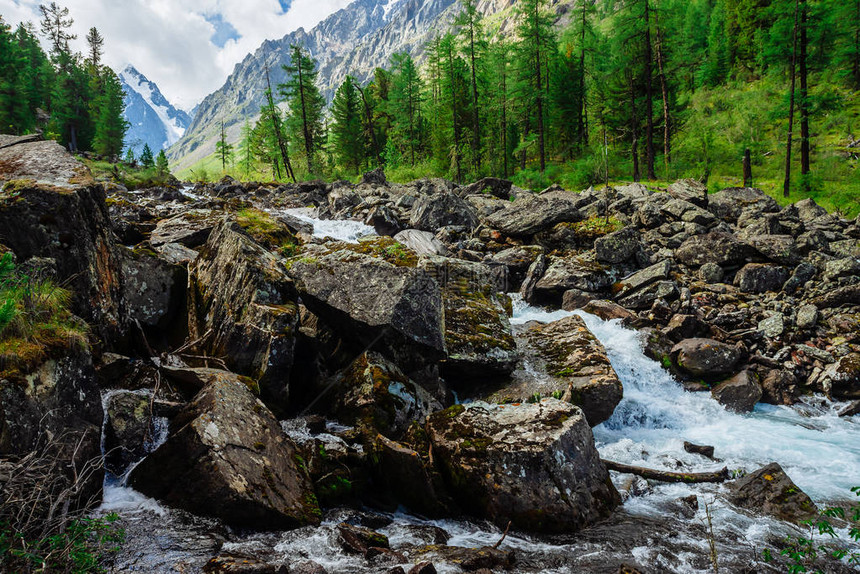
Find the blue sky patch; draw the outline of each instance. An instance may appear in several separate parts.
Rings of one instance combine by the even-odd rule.
[[[212,35],[211,40],[217,47],[222,48],[230,40],[238,40],[241,36],[232,24],[224,19],[221,13],[203,15],[205,19],[214,26],[216,32]]]
[[[281,8],[281,13],[286,13],[289,9],[291,5],[291,0],[278,0]]]

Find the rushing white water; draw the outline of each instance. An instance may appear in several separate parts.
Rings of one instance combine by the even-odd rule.
[[[359,221],[345,220],[325,220],[319,219],[313,216],[313,209],[307,208],[293,208],[282,211],[313,225],[314,230],[313,235],[320,238],[331,238],[340,241],[354,243],[362,237],[376,234],[375,229]]]
[[[860,485],[860,417],[841,418],[836,415],[839,407],[820,398],[793,407],[759,404],[751,414],[738,414],[729,412],[704,392],[696,393],[687,392],[657,363],[644,355],[638,333],[620,325],[620,320],[606,321],[584,312],[546,311],[526,305],[519,297],[514,297],[514,324],[533,320],[548,322],[573,314],[581,316],[589,328],[604,345],[610,360],[624,385],[624,398],[610,419],[593,430],[602,456],[607,459],[649,467],[673,469],[680,463],[686,468],[698,471],[717,470],[721,468],[753,470],[774,461],[780,464],[796,484],[817,501],[852,498],[850,487]],[[720,462],[711,462],[698,455],[684,452],[684,440],[699,444],[713,445]]]

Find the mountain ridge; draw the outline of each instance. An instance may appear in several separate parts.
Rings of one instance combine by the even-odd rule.
[[[131,65],[127,65],[120,73],[119,77],[125,96],[125,118],[129,123],[129,128],[125,138],[125,149],[131,148],[137,156],[146,143],[155,152],[161,149],[166,149],[177,142],[186,132],[192,121],[188,113],[173,106],[163,95],[157,85]]]

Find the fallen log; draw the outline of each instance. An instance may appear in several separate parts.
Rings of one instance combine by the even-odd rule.
[[[697,473],[687,473],[666,471],[634,466],[607,460],[602,460],[607,469],[619,472],[634,474],[649,479],[665,482],[700,483],[707,482],[716,483],[723,482],[730,478],[729,470],[725,467],[717,472]]]

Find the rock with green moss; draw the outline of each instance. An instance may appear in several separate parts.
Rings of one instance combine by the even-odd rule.
[[[761,514],[773,517],[800,525],[805,521],[818,517],[818,510],[808,495],[801,490],[790,478],[778,463],[771,463],[737,480],[731,485],[729,499],[735,505]]]
[[[433,276],[442,287],[444,307],[445,340],[448,353],[444,365],[445,374],[454,378],[482,378],[508,374],[515,368],[519,355],[508,318],[511,311],[511,301],[504,292],[507,284],[507,267],[503,265],[492,265],[436,256],[421,257],[419,267]]]
[[[306,470],[297,466],[295,445],[283,432],[276,418],[236,375],[226,372],[214,372],[204,388],[173,420],[168,440],[143,460],[131,473],[130,482],[135,489],[164,502],[202,515],[218,517],[231,525],[264,529],[287,529],[319,523],[320,511]]]
[[[607,517],[621,501],[598,454],[591,430],[579,408],[555,399],[545,399],[535,404],[499,405],[477,402],[450,408],[431,415],[427,428],[434,460],[450,486],[451,495],[467,513],[490,520],[503,527],[510,521],[514,528],[540,532],[573,532]]]
[[[555,397],[577,405],[581,408],[591,426],[596,426],[610,417],[623,396],[623,386],[609,360],[604,347],[590,331],[579,316],[571,316],[552,323],[532,326],[523,335],[524,360],[521,367],[514,372],[510,381],[487,395],[487,400],[498,403],[536,401],[546,397]]]
[[[227,368],[258,381],[263,399],[277,408],[285,408],[289,398],[289,378],[293,363],[295,343],[299,316],[296,291],[287,275],[281,258],[257,243],[236,223],[226,220],[215,228],[197,260],[189,268],[189,332],[192,340],[199,340],[198,352],[224,358]]]
[[[334,410],[338,420],[358,427],[374,436],[379,432],[387,437],[397,439],[403,435],[414,421],[422,425],[427,417],[442,407],[428,392],[408,378],[398,367],[378,353],[365,352],[335,378],[336,395]]]
[[[304,304],[345,340],[359,346],[372,346],[407,372],[435,363],[445,357],[442,300],[439,286],[435,279],[425,271],[415,268],[409,259],[415,255],[403,246],[391,245],[389,254],[402,264],[391,263],[371,244],[363,243],[352,247],[337,245],[337,251],[326,253],[312,259],[301,258],[293,262],[289,271]]]
[[[87,168],[55,142],[19,139],[0,149],[0,232],[4,244],[14,252],[18,261],[22,263],[32,258],[53,259],[56,283],[61,283],[72,292],[71,310],[92,325],[102,339],[113,342],[125,335],[129,324],[122,289],[123,281],[120,255],[105,201],[103,186],[95,182]]]
[[[117,476],[121,476],[124,471],[128,466],[144,457],[146,453],[144,444],[147,437],[152,437],[152,419],[150,411],[150,397],[144,394],[140,394],[129,391],[120,391],[110,396],[106,406],[104,431],[105,461],[106,468]]]

